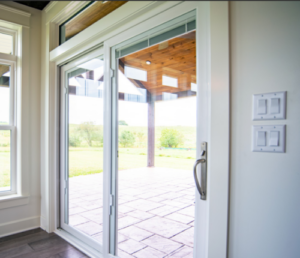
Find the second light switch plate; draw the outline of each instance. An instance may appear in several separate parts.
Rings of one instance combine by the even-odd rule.
[[[257,94],[253,95],[253,114],[252,116],[253,120],[274,120],[285,119],[286,117],[286,91],[282,92],[275,92],[271,93]]]
[[[286,135],[285,130],[286,125],[256,125],[258,126],[253,126],[252,133],[252,151],[257,152],[271,152],[276,153],[281,152],[285,152],[285,139]]]

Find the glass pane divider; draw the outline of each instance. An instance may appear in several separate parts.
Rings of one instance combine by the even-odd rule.
[[[11,130],[11,131],[15,129],[15,126],[9,125],[0,125],[0,130]]]

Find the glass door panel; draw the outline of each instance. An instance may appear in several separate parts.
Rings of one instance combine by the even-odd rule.
[[[65,133],[62,142],[63,157],[62,160],[62,187],[61,191],[62,195],[62,227],[74,235],[79,237],[88,244],[97,248],[100,242],[102,245],[103,219],[103,95],[104,65],[103,58],[97,57],[75,66],[63,69],[63,81],[66,90],[62,97],[63,116],[62,123],[62,128]]]
[[[120,258],[133,257],[193,257],[194,225],[194,209],[195,191],[193,175],[193,166],[196,156],[196,103],[197,99],[196,70],[196,31],[190,32],[122,57],[118,61],[118,193],[118,228],[117,233],[118,249],[117,253]]]

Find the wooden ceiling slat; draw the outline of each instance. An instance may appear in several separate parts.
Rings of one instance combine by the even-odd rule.
[[[101,19],[113,11],[126,3],[128,1],[108,1],[104,3],[101,1],[97,1],[89,7],[85,10],[84,10],[65,25],[65,38],[69,38],[77,34],[97,21]]]
[[[141,82],[147,90],[153,94],[160,95],[164,92],[170,92],[170,93],[191,90],[191,82],[196,83],[196,59],[195,36],[195,32],[191,32],[185,35],[169,40],[166,48],[159,50],[159,44],[121,58],[120,60],[122,64],[145,70],[147,70],[147,82]],[[178,87],[173,87],[162,85],[162,76],[164,75],[179,79],[178,80]],[[150,65],[145,64],[147,60],[151,61]]]
[[[11,69],[10,68],[8,65],[1,65],[0,63],[0,77]]]

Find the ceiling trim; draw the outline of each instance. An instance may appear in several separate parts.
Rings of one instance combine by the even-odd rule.
[[[60,1],[51,1],[43,10],[47,13]]]
[[[51,19],[51,22],[56,24],[59,25],[71,17],[79,11],[86,5],[92,1],[71,1],[65,8]],[[46,11],[49,11],[54,6],[53,4],[49,10]],[[57,3],[60,1],[54,1]]]
[[[24,11],[23,11],[13,8],[0,4],[0,9],[5,10],[3,11],[8,11],[14,13],[27,17],[30,17],[31,15],[32,14]]]

